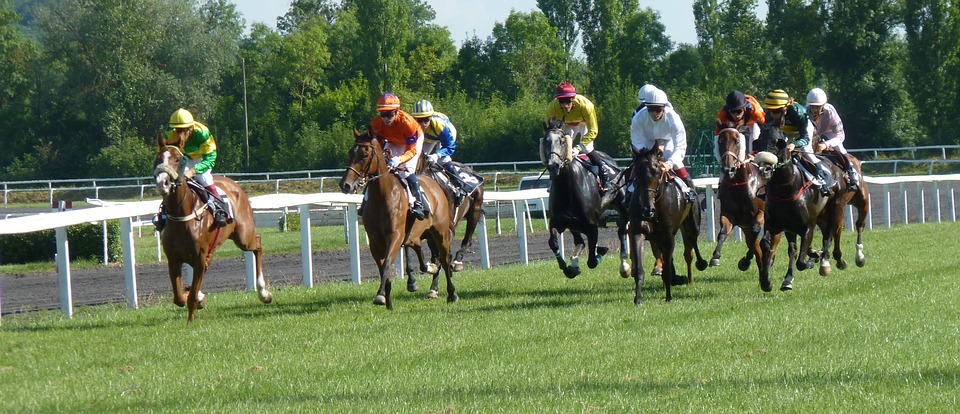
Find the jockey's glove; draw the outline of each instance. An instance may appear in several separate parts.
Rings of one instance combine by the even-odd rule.
[[[397,157],[393,157],[388,160],[387,164],[389,168],[394,169],[400,164],[400,158],[398,155]]]

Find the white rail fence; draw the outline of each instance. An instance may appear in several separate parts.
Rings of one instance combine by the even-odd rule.
[[[159,200],[136,202],[84,209],[26,216],[0,220],[0,235],[26,233],[55,228],[61,309],[68,318],[73,316],[73,307],[67,226],[90,222],[119,219],[121,226],[124,277],[128,307],[136,309],[138,304],[134,242],[134,221],[140,216],[153,214],[158,210]],[[302,267],[302,285],[313,287],[313,273],[310,206],[343,206],[345,214],[344,222],[350,254],[351,279],[353,283],[361,283],[359,222],[356,208],[362,200],[362,195],[347,195],[336,193],[316,193],[312,194],[274,194],[251,197],[254,210],[274,210],[297,206],[300,212]],[[908,186],[913,184],[917,186],[921,223],[926,215],[923,184],[933,184],[935,188],[936,220],[958,220],[954,184],[960,180],[960,174],[952,175],[892,177],[864,177],[869,184],[882,186],[885,221],[887,227],[892,226],[891,194],[895,191],[903,197],[902,217],[905,224],[909,222]],[[539,200],[544,203],[548,196],[546,188],[503,192],[491,191],[485,193],[485,202],[496,203],[509,202],[512,206],[518,242],[519,261],[524,264],[528,263],[527,232],[530,216],[528,201]],[[708,199],[706,216],[714,219],[707,220],[706,234],[709,240],[714,242],[717,222],[714,193],[718,182],[717,178],[700,178],[693,182],[706,193]],[[490,268],[489,249],[486,218],[483,214],[478,230],[480,264],[483,269]],[[252,253],[246,253],[246,285],[248,290],[253,289],[255,272]],[[949,197],[950,212],[944,217],[941,210],[941,196],[943,192]],[[852,214],[847,211],[848,223],[852,227]],[[866,224],[872,229],[872,218]],[[517,209],[517,202],[521,202],[521,210]],[[499,232],[499,208],[497,228]]]

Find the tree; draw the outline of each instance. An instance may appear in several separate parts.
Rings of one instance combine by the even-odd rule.
[[[763,24],[755,14],[756,0],[696,0],[693,7],[700,54],[705,70],[706,78],[702,88],[719,103],[733,89],[749,92],[760,90],[770,82],[762,76],[769,71],[771,56],[768,51],[770,48],[764,36]]]
[[[911,98],[918,107],[923,108],[924,116],[918,119],[928,136],[931,144],[946,144],[953,140],[960,143],[960,109],[957,105],[960,94],[958,87],[958,78],[960,74],[960,7],[955,1],[941,0],[905,0],[905,23],[910,62],[906,67]]]
[[[21,18],[13,9],[9,1],[0,1],[0,73],[6,74],[0,77],[0,130],[4,131],[4,151],[0,151],[0,169],[10,164],[14,159],[32,150],[37,141],[37,131],[22,127],[30,124],[33,117],[31,104],[36,94],[34,79],[29,75],[35,72],[34,65],[40,51],[35,43],[25,37],[16,27]]]
[[[539,9],[546,17],[551,26],[557,30],[557,37],[560,43],[563,53],[563,79],[572,79],[572,64],[574,60],[574,53],[577,47],[577,42],[579,34],[579,28],[576,23],[575,12],[576,0],[537,0],[537,5]]]
[[[563,57],[556,31],[548,22],[545,15],[539,12],[523,13],[512,10],[505,23],[496,23],[493,30],[492,41],[487,43],[486,51],[492,64],[489,68],[493,87],[511,102],[521,96],[542,94],[544,90],[551,90],[556,83],[556,76],[562,72]]]

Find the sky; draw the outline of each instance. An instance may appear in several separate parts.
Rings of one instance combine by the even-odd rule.
[[[461,46],[464,40],[475,35],[485,40],[491,34],[495,22],[504,22],[512,9],[521,12],[529,12],[536,9],[536,0],[425,0],[436,11],[435,23],[448,28],[457,46]],[[696,43],[696,36],[692,10],[693,0],[676,0],[664,2],[655,2],[647,0],[640,0],[640,8],[652,8],[660,13],[660,21],[666,26],[666,34],[676,43]],[[233,0],[249,26],[254,22],[260,22],[275,28],[277,18],[288,12],[290,2],[286,0]],[[762,19],[766,14],[766,2],[761,1],[757,10],[758,16]]]

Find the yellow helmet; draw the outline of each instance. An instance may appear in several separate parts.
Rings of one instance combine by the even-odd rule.
[[[192,126],[194,123],[194,119],[191,113],[187,109],[180,108],[172,114],[170,118],[169,125],[172,128],[186,128]]]
[[[783,89],[777,89],[772,91],[767,94],[765,100],[765,104],[767,108],[773,110],[783,108],[788,105],[789,101],[789,96]]]
[[[413,108],[413,111],[411,115],[415,118],[423,118],[432,116],[435,112],[432,105],[429,101],[424,99],[416,102]]]

